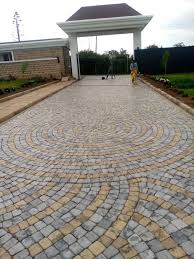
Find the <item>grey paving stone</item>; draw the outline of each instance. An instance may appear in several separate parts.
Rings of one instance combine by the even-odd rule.
[[[162,250],[164,251],[161,251],[156,254],[158,259],[173,259],[173,258],[170,253],[166,250]]]
[[[46,254],[48,258],[52,258],[58,254],[60,252],[53,246],[51,246],[45,250],[45,254]]]
[[[181,245],[188,255],[194,254],[194,247],[192,242],[190,241],[188,241],[181,244]]]
[[[76,241],[76,238],[71,234],[69,234],[63,238],[64,241],[69,245],[70,245]]]
[[[24,246],[20,243],[15,244],[12,248],[9,249],[9,253],[12,255],[14,255],[23,250],[24,248]]]
[[[111,245],[102,253],[104,254],[106,258],[111,258],[120,252],[113,246]]]
[[[145,250],[144,252],[140,253],[141,258],[150,259],[154,259],[155,257],[154,253],[150,250]]]

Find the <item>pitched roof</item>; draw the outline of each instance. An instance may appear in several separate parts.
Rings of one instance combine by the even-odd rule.
[[[108,18],[117,17],[132,16],[141,15],[141,14],[126,4],[124,3],[122,4],[114,4],[106,5],[90,6],[82,7],[67,20],[68,21],[84,20],[93,19]]]

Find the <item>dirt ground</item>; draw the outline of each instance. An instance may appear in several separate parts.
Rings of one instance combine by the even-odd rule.
[[[156,81],[145,75],[142,78],[153,85],[154,87],[158,88],[163,91],[174,97],[179,100],[191,107],[194,108],[194,97],[183,97],[179,94],[177,93],[176,89],[173,90],[168,88],[162,83]]]

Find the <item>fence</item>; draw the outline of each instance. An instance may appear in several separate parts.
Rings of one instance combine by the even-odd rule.
[[[109,66],[109,59],[105,57],[99,58],[84,58],[80,57],[80,66],[81,74],[84,75],[104,75],[107,73]],[[125,74],[129,73],[130,61],[127,57],[118,57],[120,58],[115,58],[113,64],[114,73],[117,74]]]
[[[163,69],[161,64],[162,58],[166,50],[167,51],[168,51],[170,55],[169,60],[167,66],[167,73],[177,73],[190,72],[194,72],[194,46],[190,46],[192,47],[181,47],[167,48],[139,49],[135,51],[135,56],[138,63],[139,69],[141,73],[148,74],[162,74],[164,73],[164,69]]]

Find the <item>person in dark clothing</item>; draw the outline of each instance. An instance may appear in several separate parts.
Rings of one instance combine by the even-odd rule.
[[[109,75],[111,75],[112,80],[115,76],[114,71],[113,58],[114,57],[110,57],[110,63],[107,73],[106,79],[108,79]]]

